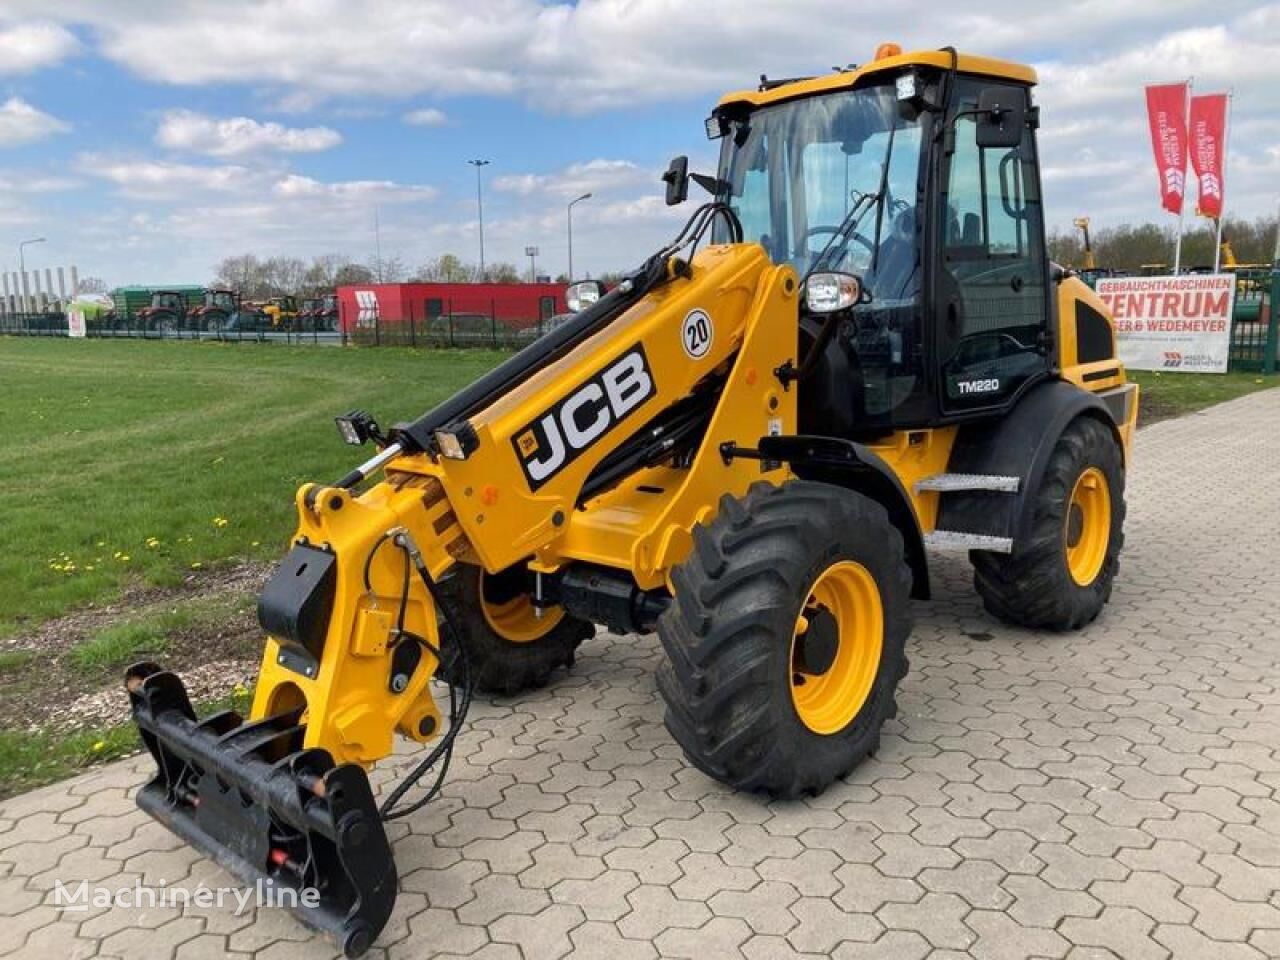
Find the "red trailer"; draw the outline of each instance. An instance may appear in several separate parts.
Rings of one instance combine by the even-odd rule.
[[[350,334],[379,328],[397,336],[396,328],[410,324],[430,334],[433,339],[449,336],[463,340],[482,339],[487,332],[505,340],[505,335],[525,331],[531,337],[542,320],[567,311],[564,285],[551,283],[457,283],[428,282],[342,286],[338,288],[340,321],[344,332]]]

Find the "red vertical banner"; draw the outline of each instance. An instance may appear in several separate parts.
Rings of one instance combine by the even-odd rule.
[[[1175,214],[1181,213],[1185,190],[1186,163],[1188,148],[1186,123],[1187,83],[1146,86],[1146,95],[1152,144],[1159,177],[1162,205],[1168,211]]]
[[[1204,216],[1216,218],[1221,216],[1223,207],[1227,94],[1192,96],[1190,108],[1190,157],[1191,165],[1199,180],[1199,212]]]

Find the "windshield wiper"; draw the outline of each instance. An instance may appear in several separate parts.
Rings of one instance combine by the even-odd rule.
[[[883,223],[884,201],[889,191],[889,170],[898,124],[896,116],[889,132],[878,190],[871,194],[861,194],[838,227],[836,232],[820,252],[804,275],[802,282],[823,265],[828,254],[838,244],[844,246],[856,231],[866,213],[874,207],[877,211],[875,236],[871,251],[872,255],[871,267],[873,271],[878,265],[880,239]]]
[[[839,225],[831,238],[815,258],[802,279],[801,284],[824,263],[827,255],[838,243],[843,246],[856,231],[864,216],[874,205],[878,206],[882,195],[882,191],[872,194],[861,194]]]

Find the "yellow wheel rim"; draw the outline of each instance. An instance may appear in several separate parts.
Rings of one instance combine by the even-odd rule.
[[[834,734],[844,729],[861,710],[871,691],[881,659],[884,618],[882,602],[874,577],[863,565],[850,561],[840,561],[827,568],[815,581],[796,622],[791,651],[791,697],[796,713],[807,728],[818,734]],[[808,649],[819,640],[818,631],[826,631],[822,652]],[[830,637],[833,628],[835,636],[833,656]]]
[[[480,604],[485,621],[493,631],[503,638],[514,643],[530,643],[547,635],[560,621],[565,614],[561,607],[545,608],[539,618],[530,597],[520,596],[501,604],[491,603],[484,599],[485,574],[482,570],[480,586]]]
[[[1111,501],[1106,476],[1099,468],[1092,466],[1085,469],[1077,479],[1071,494],[1064,522],[1064,541],[1068,571],[1076,585],[1088,586],[1096,579],[1104,564],[1111,532]]]

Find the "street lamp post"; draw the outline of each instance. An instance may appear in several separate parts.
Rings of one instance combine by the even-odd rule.
[[[481,168],[490,164],[488,159],[470,159],[466,162],[476,168],[479,245],[479,270],[481,283],[485,278],[486,274],[485,267],[482,194],[481,177]]]
[[[20,273],[19,278],[23,303],[23,311],[30,311],[28,280],[25,269],[25,246],[46,242],[46,238],[40,237],[21,241],[18,245],[20,264]]]
[[[536,258],[540,251],[537,246],[531,245],[525,247],[525,255],[530,258],[531,265],[530,282],[537,283],[536,264]]]
[[[574,282],[573,263],[573,249],[572,216],[573,207],[578,203],[586,200],[592,197],[592,193],[588,192],[580,196],[569,202],[567,209],[568,243],[568,278],[570,283]]]

